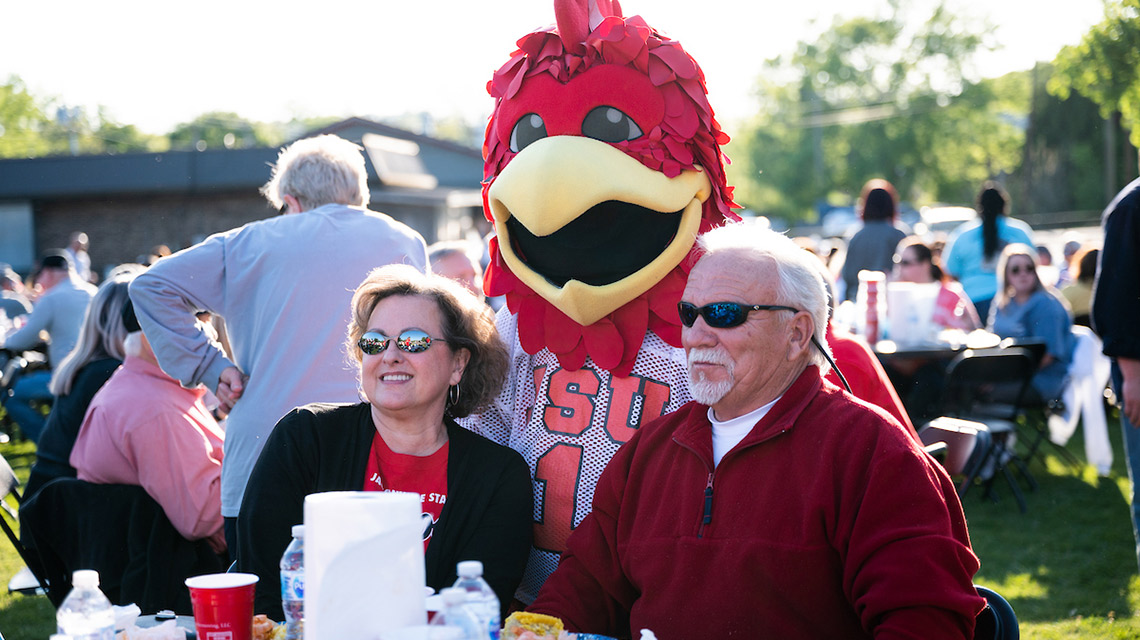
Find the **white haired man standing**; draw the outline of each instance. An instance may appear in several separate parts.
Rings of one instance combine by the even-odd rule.
[[[984,605],[971,584],[979,563],[970,548],[964,515],[950,480],[894,418],[823,380],[827,295],[813,258],[784,236],[753,225],[729,225],[703,234],[697,244],[704,252],[691,272],[679,309],[694,401],[642,427],[617,453],[597,483],[592,512],[570,536],[564,556],[529,610],[561,617],[569,629],[625,637],[642,628],[652,629],[661,640],[705,637],[842,638],[901,637],[972,639],[975,616]]]
[[[222,471],[221,504],[230,549],[235,549],[236,521],[248,477],[274,424],[292,408],[312,402],[358,402],[356,368],[348,366],[342,346],[351,311],[351,295],[371,269],[389,263],[404,263],[427,270],[426,243],[418,233],[386,215],[366,209],[369,198],[366,169],[360,147],[335,136],[324,135],[295,142],[281,152],[269,182],[261,190],[271,204],[284,214],[209,237],[201,243],[160,260],[131,284],[130,292],[140,323],[163,370],[189,387],[201,383],[212,389],[226,410],[226,456]],[[224,317],[235,362],[196,325],[190,311],[206,310]]]

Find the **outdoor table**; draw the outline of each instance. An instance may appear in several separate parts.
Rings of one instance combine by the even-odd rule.
[[[169,620],[174,619],[177,625],[186,630],[186,634],[187,640],[196,640],[197,637],[195,624],[192,616],[179,615],[175,616],[170,612],[161,612],[155,615],[147,615],[141,616],[135,621],[135,626],[143,629],[157,626]]]
[[[941,340],[911,344],[898,344],[889,340],[880,340],[872,348],[902,400],[914,425],[918,428],[927,420],[937,416],[927,414],[939,404],[945,369],[955,357],[968,349],[979,349],[1020,347],[1028,350],[1039,359],[1044,353],[1045,343],[1035,339],[1002,339],[995,334],[982,330],[977,330],[968,334],[961,332],[943,332]]]

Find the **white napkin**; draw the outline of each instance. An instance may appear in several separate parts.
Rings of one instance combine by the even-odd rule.
[[[121,632],[116,636],[116,640],[185,640],[187,636],[185,629],[177,625],[176,620],[168,620],[157,626],[144,629],[133,626]]]
[[[384,631],[424,623],[426,616],[424,589],[426,580],[424,566],[420,495],[411,493],[389,492],[332,492],[309,495],[305,502],[305,623],[307,640],[372,640]]]
[[[112,608],[115,620],[115,630],[120,631],[130,628],[134,625],[141,613],[139,606],[133,602],[124,606],[116,605],[112,605]]]

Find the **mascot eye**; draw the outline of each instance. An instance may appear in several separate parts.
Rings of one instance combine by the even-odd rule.
[[[510,145],[510,150],[515,153],[520,152],[523,148],[540,139],[547,137],[547,133],[543,119],[538,114],[530,113],[521,117],[514,127],[511,133]]]
[[[616,108],[607,106],[599,106],[590,111],[583,121],[582,132],[585,136],[605,142],[616,143],[636,139],[644,134],[632,118]]]

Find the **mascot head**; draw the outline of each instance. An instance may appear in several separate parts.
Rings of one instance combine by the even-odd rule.
[[[519,343],[530,354],[547,347],[567,369],[580,369],[588,355],[598,366],[620,376],[629,374],[648,329],[673,346],[680,346],[680,327],[676,307],[692,262],[688,259],[698,233],[737,218],[725,174],[721,145],[727,142],[708,103],[702,70],[680,45],[652,29],[641,17],[623,18],[617,0],[554,0],[557,25],[528,34],[517,42],[519,48],[487,85],[496,103],[485,136],[484,208],[496,231],[484,287],[489,296],[505,295],[510,311],[518,316]]]

